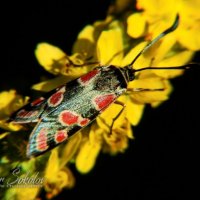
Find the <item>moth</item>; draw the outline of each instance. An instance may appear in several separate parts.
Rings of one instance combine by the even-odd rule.
[[[108,107],[117,100],[118,97],[127,91],[128,82],[135,80],[135,73],[141,71],[155,69],[159,70],[166,69],[187,69],[191,64],[182,66],[168,67],[147,67],[135,70],[133,66],[138,57],[142,54],[161,38],[175,30],[177,28],[179,20],[178,14],[173,25],[159,35],[153,40],[148,43],[143,50],[138,53],[138,54],[129,65],[120,68],[112,65],[107,66],[97,67],[88,73],[59,87],[48,93],[44,96],[37,99],[23,107],[12,115],[11,119],[14,123],[18,123],[22,124],[27,123],[37,123],[30,135],[27,147],[27,156],[30,157],[37,156],[55,147],[65,141],[74,134],[83,128],[87,126]],[[144,90],[135,88],[137,91]]]

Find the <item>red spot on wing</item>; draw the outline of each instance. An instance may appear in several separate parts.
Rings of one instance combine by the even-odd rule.
[[[45,98],[41,97],[37,99],[32,102],[31,101],[31,106],[36,106],[41,104],[44,100],[44,99]]]
[[[57,92],[51,96],[48,100],[48,102],[49,106],[54,107],[58,105],[62,102],[63,98],[63,92],[59,91]]]
[[[38,111],[27,111],[23,109],[24,110],[21,110],[17,113],[17,117],[22,118],[28,118],[36,116],[38,113]]]
[[[65,110],[61,112],[59,116],[59,122],[64,126],[70,126],[76,124],[80,125],[78,126],[83,126],[87,125],[90,121],[90,119],[86,118],[82,118],[82,116],[72,111],[66,110]]]
[[[87,125],[90,121],[90,120],[86,118],[82,118],[84,119],[80,120],[79,124],[82,126],[83,126]]]
[[[23,118],[27,112],[28,111],[26,111],[23,109],[21,110],[17,113],[17,117]]]
[[[47,128],[42,128],[39,132],[36,139],[37,145],[37,150],[41,151],[45,151],[48,147],[47,142],[47,136],[48,132]]]
[[[97,109],[98,110],[102,110],[106,108],[116,99],[116,95],[112,94],[105,94],[107,95],[102,95],[95,97],[93,101],[94,101],[95,106]]]
[[[38,113],[38,111],[28,111],[26,117],[33,117],[37,115]]]
[[[66,126],[66,125],[69,126],[75,124],[79,123],[78,122],[78,119],[79,117],[76,113],[66,110],[64,111],[63,111],[60,113],[59,120],[61,123],[62,124]]]
[[[56,143],[60,143],[67,139],[68,137],[67,131],[65,130],[61,130],[57,131],[55,135],[55,139]]]
[[[92,79],[93,79],[93,77],[97,76],[95,75],[99,73],[99,70],[95,69],[96,70],[93,70],[90,72],[80,77],[79,79],[81,83],[81,84],[85,85],[87,83]]]
[[[48,147],[47,143],[44,141],[42,142],[40,142],[37,147],[38,150],[41,151],[45,151]]]

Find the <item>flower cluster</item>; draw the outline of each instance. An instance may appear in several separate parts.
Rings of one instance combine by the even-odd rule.
[[[105,20],[96,22],[92,25],[86,25],[79,34],[73,46],[71,55],[68,55],[59,48],[47,43],[42,43],[38,44],[35,53],[37,59],[40,65],[47,71],[56,77],[52,79],[43,81],[32,86],[33,90],[43,91],[47,92],[90,71],[97,65],[103,66],[112,64],[118,67],[123,67],[130,63],[138,53],[144,48],[147,43],[173,24],[175,18],[178,12],[180,16],[180,24],[177,29],[159,41],[146,52],[140,56],[134,64],[133,68],[138,69],[149,66],[176,66],[187,64],[192,58],[195,52],[200,49],[200,13],[199,15],[200,2],[197,0],[186,1],[182,0],[169,0],[165,2],[158,0],[138,0],[134,10],[134,5],[127,5],[132,8],[131,12],[127,10],[126,1],[119,0],[109,8],[108,15]],[[113,120],[121,110],[121,106],[117,104],[113,104],[102,113],[93,123],[76,134],[66,143],[46,154],[28,161],[23,158],[15,159],[7,152],[13,150],[21,151],[23,147],[16,147],[11,144],[10,138],[14,135],[14,131],[19,131],[27,135],[30,131],[19,125],[15,125],[6,121],[12,113],[27,103],[29,98],[20,96],[13,90],[0,92],[0,128],[6,130],[0,136],[0,141],[7,141],[7,151],[1,153],[0,164],[0,173],[4,171],[5,176],[9,175],[5,171],[20,163],[24,172],[28,172],[41,171],[45,179],[44,183],[44,187],[47,193],[47,198],[51,198],[61,192],[63,188],[70,188],[74,186],[75,180],[68,164],[73,162],[80,173],[88,173],[93,167],[100,152],[105,152],[113,155],[125,151],[128,146],[128,140],[134,138],[131,126],[136,126],[140,121],[146,104],[156,107],[168,99],[172,89],[170,79],[182,75],[183,71],[179,70],[147,70],[136,73],[136,80],[129,83],[128,89],[139,88],[151,89],[162,88],[165,90],[159,91],[150,91],[128,92],[117,99],[126,106],[120,116],[116,119],[111,132],[110,128]],[[41,188],[10,188],[5,191],[5,196],[11,199],[15,196],[18,200],[28,196],[35,197]],[[121,18],[116,17],[120,13]]]

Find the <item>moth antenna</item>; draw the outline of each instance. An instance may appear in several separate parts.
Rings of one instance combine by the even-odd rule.
[[[178,70],[176,69],[181,70],[190,69],[190,67],[200,67],[200,63],[189,63],[189,64],[178,66],[164,67],[146,67],[134,70],[134,72],[136,72],[146,70],[160,70],[167,69],[167,70],[171,69],[171,70],[175,69]]]
[[[173,25],[160,34],[154,39],[147,44],[137,55],[133,60],[133,61],[127,66],[132,67],[135,62],[140,56],[141,55],[145,52],[159,40],[165,36],[166,35],[174,31],[177,27],[179,23],[179,15],[177,14],[174,22]]]

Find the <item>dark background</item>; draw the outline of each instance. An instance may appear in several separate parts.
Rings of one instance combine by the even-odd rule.
[[[175,90],[170,99],[157,109],[151,109],[149,106],[145,111],[144,116],[140,124],[134,130],[136,139],[130,142],[130,146],[126,152],[113,157],[108,155],[101,154],[97,161],[96,165],[90,174],[81,175],[71,166],[77,181],[75,189],[64,191],[61,196],[54,199],[68,199],[81,197],[85,199],[107,198],[114,199],[118,197],[125,199],[147,199],[152,198],[167,199],[172,197],[178,198],[194,194],[197,177],[197,161],[199,157],[197,154],[197,136],[200,132],[199,123],[199,115],[200,111],[199,106],[200,98],[197,96],[199,91],[200,72],[198,68],[186,72],[184,76],[172,80]],[[99,19],[104,19],[110,1],[106,0],[94,0],[90,1],[55,1],[54,3],[50,1],[44,5],[35,1],[28,1],[28,3],[23,3],[17,2],[17,4],[9,3],[1,7],[1,47],[0,82],[0,90],[15,88],[24,95],[31,95],[30,86],[39,81],[38,73],[44,73],[44,71],[37,62],[34,55],[34,50],[37,43],[45,41],[60,47],[65,51],[69,53],[79,31],[87,24],[92,23]],[[195,61],[199,60],[197,55]]]

